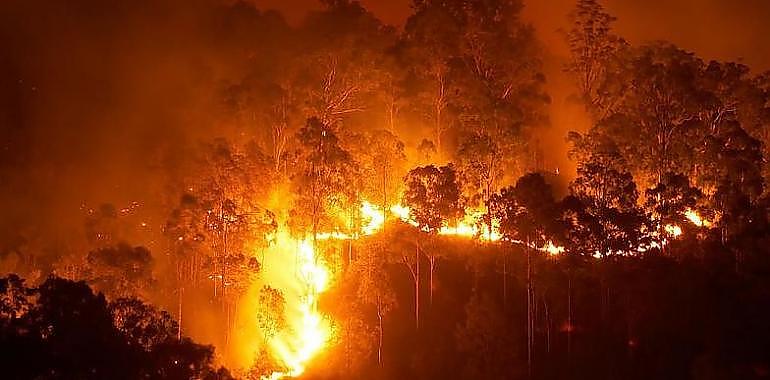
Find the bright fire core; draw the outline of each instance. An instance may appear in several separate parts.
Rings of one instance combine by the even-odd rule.
[[[317,256],[310,238],[302,240],[293,239],[287,231],[279,230],[276,234],[273,246],[267,252],[263,260],[263,274],[269,286],[279,289],[283,294],[285,301],[286,325],[273,337],[262,336],[273,358],[285,369],[273,372],[270,376],[262,378],[271,380],[289,377],[297,377],[304,372],[309,361],[323,349],[329,339],[331,330],[330,323],[318,310],[317,299],[327,289],[329,280],[329,271],[322,259]]]
[[[273,342],[272,346],[289,369],[288,373],[275,373],[274,376],[281,377],[287,376],[296,377],[303,373],[307,362],[318,352],[322,349],[328,338],[329,332],[328,324],[324,323],[317,307],[318,296],[326,289],[328,278],[328,272],[324,265],[318,262],[312,242],[307,239],[298,243],[297,265],[298,269],[297,277],[300,283],[300,291],[299,298],[295,304],[299,310],[299,317],[288,323],[294,325],[289,328],[297,333],[294,342],[279,339]]]

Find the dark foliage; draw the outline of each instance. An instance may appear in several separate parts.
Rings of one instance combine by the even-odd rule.
[[[213,348],[195,343],[186,338],[177,340],[177,325],[169,315],[135,299],[121,299],[109,304],[102,294],[94,294],[86,283],[51,277],[36,288],[28,288],[20,278],[11,275],[0,280],[0,296],[2,300],[0,315],[0,364],[5,379],[130,379],[151,378],[174,379],[230,379],[227,371],[213,367]]]

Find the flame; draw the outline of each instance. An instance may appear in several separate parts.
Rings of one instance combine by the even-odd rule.
[[[329,282],[329,271],[322,262],[318,260],[312,241],[308,238],[299,242],[299,251],[297,256],[299,272],[297,277],[304,291],[299,300],[298,308],[301,316],[298,320],[293,321],[291,330],[296,332],[294,349],[282,350],[281,358],[288,368],[288,372],[279,377],[297,377],[304,372],[307,364],[316,354],[322,350],[328,340],[330,333],[330,326],[324,322],[322,317],[317,308],[317,297],[327,289]]]
[[[332,279],[330,271],[321,258],[317,256],[312,238],[295,239],[283,228],[274,234],[274,245],[266,255],[263,276],[269,285],[281,290],[286,303],[285,318],[286,325],[277,335],[266,340],[269,351],[285,370],[280,372],[274,372],[268,376],[263,376],[261,380],[275,380],[299,376],[303,374],[311,360],[324,349],[331,337],[331,326],[328,319],[318,310],[318,300],[321,294],[329,288]],[[334,233],[323,236],[317,236],[317,240],[336,238]],[[254,352],[253,342],[248,348]],[[242,339],[255,339],[252,337],[245,337]]]
[[[685,212],[685,216],[690,222],[699,227],[709,227],[713,224],[711,222],[703,218],[694,210],[688,208]]]
[[[682,229],[680,226],[672,224],[668,224],[664,226],[664,229],[668,235],[673,237],[675,238],[681,236],[683,233]]]
[[[483,207],[466,210],[464,218],[458,222],[453,226],[444,225],[439,231],[439,235],[453,235],[469,237],[476,237],[484,241],[499,241],[502,237],[499,231],[499,222],[496,220],[491,220],[491,226],[483,221],[486,211]]]
[[[713,224],[711,222],[703,218],[694,210],[689,208],[685,210],[684,215],[689,222],[696,226],[701,227],[709,227]],[[665,233],[670,237],[674,238],[678,238],[683,235],[683,230],[681,226],[674,224],[665,224],[664,229]],[[667,243],[666,239],[663,239],[663,244]]]
[[[382,209],[365,200],[361,203],[360,212],[364,219],[368,220],[367,224],[362,226],[361,233],[365,235],[371,235],[381,230],[385,222],[386,216]]]
[[[390,207],[391,213],[398,217],[402,222],[409,224],[416,227],[420,225],[415,220],[410,217],[411,209],[408,207],[398,204],[400,205],[394,205]]]
[[[499,223],[493,219],[491,228],[485,223],[481,222],[486,211],[482,208],[466,210],[464,218],[453,225],[446,222],[439,228],[438,235],[446,235],[461,236],[471,238],[477,237],[486,241],[498,241],[502,238],[499,232]],[[403,222],[417,227],[420,225],[410,216],[411,210],[409,207],[398,204],[390,207],[391,213]]]
[[[327,288],[328,282],[328,272],[326,268],[318,263],[312,243],[307,238],[300,243],[299,255],[300,269],[300,278],[309,289],[311,295],[321,293]]]
[[[548,241],[545,246],[541,248],[541,251],[545,252],[552,256],[556,256],[561,254],[564,253],[565,249],[563,246],[556,246],[552,241]]]

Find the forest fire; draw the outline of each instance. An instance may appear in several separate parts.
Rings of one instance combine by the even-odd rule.
[[[701,2],[698,14],[667,14],[665,9],[690,9],[686,0],[666,0],[675,6],[604,0],[537,1],[533,0],[131,0],[0,0],[0,323],[0,379],[204,379],[208,380],[371,379],[513,380],[616,379],[754,379],[770,374],[770,180],[770,87],[765,32],[747,41],[737,37],[749,27],[770,25],[751,20],[770,11],[767,2]],[[737,49],[728,54],[711,48],[726,42]],[[652,16],[661,28],[643,28]]]

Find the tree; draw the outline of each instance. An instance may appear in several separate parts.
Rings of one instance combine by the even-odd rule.
[[[390,206],[398,197],[402,182],[395,178],[401,178],[406,161],[403,144],[395,134],[385,130],[377,130],[363,135],[364,139],[357,144],[357,149],[361,150],[357,155],[361,164],[361,173],[364,179],[362,193],[363,197],[369,201],[379,205],[383,212],[383,220],[387,222],[387,217]]]
[[[357,292],[358,299],[365,305],[373,305],[376,311],[378,327],[378,349],[377,356],[379,365],[383,366],[383,360],[382,356],[383,348],[384,330],[383,321],[385,317],[397,304],[396,295],[391,286],[389,276],[386,270],[385,247],[380,244],[374,243],[367,246],[359,257],[355,264],[356,266],[353,272],[359,281]]]
[[[301,26],[299,33],[301,39],[300,62],[304,63],[303,74],[306,80],[310,79],[306,87],[307,98],[305,116],[318,118],[323,125],[331,129],[341,137],[355,116],[373,111],[377,106],[377,90],[382,88],[391,78],[381,74],[391,72],[386,66],[385,53],[395,39],[394,29],[385,26],[370,12],[357,1],[341,0],[323,0],[323,9],[310,13]]]
[[[503,379],[516,372],[515,357],[517,353],[517,346],[505,332],[508,328],[504,313],[490,296],[474,291],[470,298],[465,306],[465,318],[457,327],[455,334],[456,344],[460,352],[466,358],[462,378],[473,379]]]
[[[205,224],[205,217],[206,213],[203,206],[195,196],[185,192],[181,197],[178,205],[173,209],[163,229],[164,236],[169,240],[171,247],[171,261],[175,267],[175,288],[177,299],[177,316],[179,323],[179,336],[182,332],[184,290],[186,285],[190,285],[195,289],[199,284],[201,279],[205,278],[203,257],[208,253],[206,243],[208,236],[208,231]]]
[[[449,61],[457,54],[459,29],[460,21],[456,13],[439,3],[422,1],[415,2],[416,12],[407,20],[401,45],[403,60],[410,63],[413,68],[409,76],[415,87],[412,91],[419,105],[419,113],[426,118],[432,130],[431,138],[435,145],[438,155],[443,153],[443,136],[448,128],[445,112],[453,95],[448,83],[449,67]]]
[[[571,185],[571,192],[584,199],[590,199],[597,207],[614,208],[625,210],[635,207],[638,196],[633,176],[626,169],[625,161],[613,145],[608,145],[601,148],[596,148],[587,159],[579,163],[577,171],[577,177]]]
[[[265,198],[274,177],[270,162],[253,144],[243,147],[234,145],[223,139],[216,139],[212,143],[204,145],[196,162],[197,171],[179,205],[168,220],[165,230],[166,236],[178,240],[174,244],[178,266],[191,265],[194,272],[207,270],[201,277],[211,281],[214,296],[222,300],[227,296],[227,288],[225,284],[230,282],[227,264],[232,256],[242,255],[245,245],[251,241],[263,242],[274,224],[271,213],[259,205],[259,200]],[[191,263],[184,261],[185,253],[192,253]],[[228,302],[221,302],[224,312]],[[197,281],[197,275],[193,275],[193,286]],[[198,253],[206,253],[201,258]]]
[[[603,140],[612,141],[620,154],[626,161],[637,182],[645,188],[652,187],[660,181],[666,172],[695,173],[699,163],[693,154],[699,149],[699,144],[710,132],[708,127],[715,112],[722,108],[713,90],[703,84],[706,67],[699,58],[670,44],[660,43],[628,49],[616,59],[613,67],[608,68],[602,83],[605,101],[612,103],[612,109],[600,118],[590,134],[599,139],[598,144],[603,145]]]
[[[455,93],[451,107],[457,115],[458,141],[460,149],[469,138],[472,142],[476,135],[491,139],[500,152],[506,174],[517,177],[533,163],[530,157],[537,153],[528,143],[536,129],[547,124],[547,105],[551,101],[544,89],[545,77],[542,72],[541,48],[536,40],[532,27],[522,22],[520,16],[523,5],[519,0],[494,0],[481,2],[454,2],[454,6],[461,7],[463,20],[458,57],[452,60],[450,76]]]
[[[742,231],[751,229],[752,219],[757,219],[750,216],[754,207],[764,190],[764,184],[762,178],[762,167],[764,159],[760,142],[751,136],[734,120],[721,124],[719,133],[706,139],[702,152],[702,174],[700,178],[704,191],[710,198],[710,205],[713,210],[718,210],[721,217],[719,223],[722,233],[722,241],[727,241],[741,235]]]
[[[405,190],[403,196],[403,204],[410,208],[410,215],[416,223],[421,232],[426,232],[431,235],[436,235],[445,224],[450,225],[463,216],[464,210],[454,168],[451,164],[437,168],[433,165],[412,169],[405,178]],[[438,252],[434,249],[429,249],[426,254],[429,260],[430,276],[430,302],[432,305],[434,284],[434,275],[438,262]],[[418,236],[417,251],[421,250]]]
[[[596,0],[578,0],[575,9],[570,12],[569,17],[571,28],[566,35],[571,54],[571,59],[565,69],[576,77],[581,95],[587,106],[601,118],[612,110],[611,104],[602,92],[602,84],[611,61],[626,44],[622,38],[612,34],[611,25],[617,19],[604,11],[604,7]]]
[[[286,303],[283,295],[281,291],[266,285],[260,290],[257,317],[258,325],[263,335],[266,342],[270,341],[285,329],[287,324],[285,307]]]
[[[618,153],[610,146],[602,151],[592,154],[589,160],[580,164],[578,168],[578,176],[570,186],[571,191],[585,206],[585,210],[598,224],[593,223],[586,225],[595,228],[599,226],[599,230],[587,235],[599,239],[597,244],[584,244],[584,246],[598,247],[597,252],[603,256],[618,254],[626,254],[637,252],[639,248],[649,245],[649,221],[637,204],[638,193],[633,177],[624,167],[624,162]]]
[[[125,339],[130,345],[138,347],[146,351],[150,351],[160,344],[179,339],[178,334],[179,327],[168,312],[158,310],[151,306],[135,298],[121,298],[109,303],[109,308],[115,328],[122,333]]]
[[[124,242],[116,246],[99,249],[89,253],[86,258],[86,279],[94,288],[102,292],[111,298],[115,299],[127,297],[144,295],[155,282],[152,273],[153,262],[151,253],[145,247],[132,247]]]
[[[494,214],[500,224],[500,232],[504,240],[511,242],[523,242],[529,247],[542,247],[555,238],[559,233],[557,204],[553,197],[551,186],[547,183],[542,175],[537,173],[530,173],[520,178],[515,186],[504,188],[493,198]]]
[[[510,243],[524,243],[527,254],[527,342],[528,373],[531,377],[533,365],[535,320],[534,307],[536,298],[533,280],[533,269],[531,255],[533,249],[543,247],[550,242],[552,243],[561,232],[561,227],[558,222],[558,209],[550,187],[541,174],[532,173],[520,178],[514,187],[503,188],[493,201],[494,214],[499,222],[502,239]]]
[[[561,211],[561,221],[565,227],[563,239],[561,241],[565,248],[565,251],[569,254],[585,256],[593,256],[601,251],[601,242],[603,238],[603,230],[599,217],[592,212],[590,206],[585,203],[582,199],[574,195],[569,195],[560,202],[559,208]]]
[[[524,128],[541,125],[544,121],[544,106],[550,101],[541,88],[545,78],[540,71],[540,55],[532,29],[518,19],[523,3],[511,0],[499,0],[472,2],[462,0],[442,1],[428,1],[418,0],[413,2],[415,13],[408,19],[398,50],[404,62],[411,67],[407,92],[413,100],[414,112],[425,118],[432,130],[431,137],[440,155],[455,150],[450,146],[448,150],[446,143],[456,130],[481,130],[502,143],[502,137],[521,134]],[[512,149],[505,152],[514,155],[522,151]]]
[[[702,195],[701,191],[695,187],[691,187],[688,178],[681,174],[667,173],[656,187],[647,190],[645,193],[646,198],[645,205],[654,220],[658,222],[658,231],[661,236],[667,232],[664,229],[666,225],[674,225],[683,229],[690,223],[687,219],[687,212],[694,212],[701,201]]]
[[[293,178],[295,192],[298,198],[295,202],[294,215],[300,222],[309,221],[309,229],[314,239],[314,246],[316,237],[322,226],[328,226],[332,224],[330,212],[335,208],[353,207],[359,186],[355,185],[358,169],[349,152],[340,147],[339,141],[331,129],[316,118],[310,118],[305,127],[300,130],[298,136],[302,149],[299,156],[299,167]],[[307,232],[307,226],[300,226],[298,232],[303,234]]]
[[[472,205],[481,205],[486,209],[485,214],[489,216],[490,203],[492,196],[497,190],[497,185],[502,178],[504,172],[502,152],[494,140],[487,135],[474,134],[462,143],[457,153],[458,159],[458,169],[463,187],[463,194],[468,203]],[[491,221],[487,216],[486,225],[491,229]]]
[[[437,167],[433,165],[411,169],[404,179],[405,189],[403,200],[404,205],[410,208],[410,215],[417,223],[419,228],[423,231],[436,234],[445,223],[450,224],[462,216],[464,211],[456,178],[456,171],[451,164],[447,166]]]

